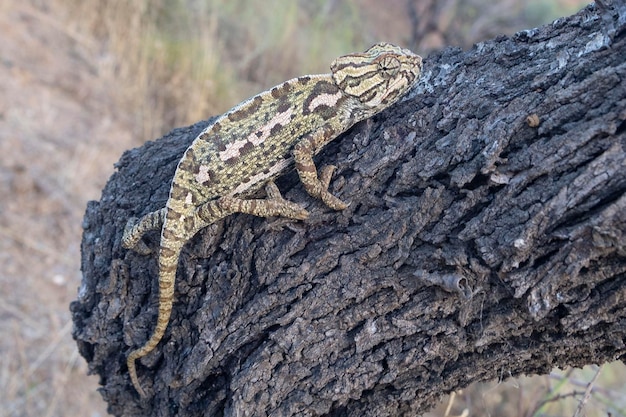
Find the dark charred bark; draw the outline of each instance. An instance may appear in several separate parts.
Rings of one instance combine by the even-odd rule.
[[[344,134],[317,157],[318,165],[331,163],[339,166],[330,190],[352,204],[342,212],[333,212],[305,194],[293,171],[277,183],[286,197],[307,207],[312,217],[302,222],[234,215],[200,232],[184,249],[179,266],[173,315],[164,339],[153,353],[137,363],[141,382],[152,397],[143,402],[130,384],[125,362],[127,353],[146,341],[156,322],[157,258],[121,249],[120,238],[127,219],[163,207],[178,158],[207,122],[175,130],[162,139],[124,153],[99,202],[90,202],[85,216],[82,249],[83,284],[72,307],[75,339],[92,372],[101,375],[102,393],[113,415],[190,416],[388,416],[411,415],[431,409],[442,395],[475,382],[510,375],[546,373],[553,367],[575,366],[624,359],[626,332],[626,3],[604,1],[544,27],[481,43],[466,53],[452,48],[426,58],[422,83],[410,98]],[[153,233],[146,239],[155,249],[160,235]]]

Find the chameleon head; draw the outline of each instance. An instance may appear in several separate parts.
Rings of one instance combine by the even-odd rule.
[[[358,99],[368,112],[375,113],[387,107],[395,102],[407,92],[419,79],[422,68],[422,58],[411,51],[388,43],[377,43],[363,53],[351,54],[337,58],[331,65],[332,76],[335,82],[343,92]]]

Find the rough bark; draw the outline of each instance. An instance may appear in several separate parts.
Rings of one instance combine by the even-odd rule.
[[[185,247],[179,267],[173,315],[165,337],[155,352],[138,362],[139,377],[151,397],[143,402],[132,388],[125,364],[126,353],[146,341],[156,322],[157,259],[121,249],[120,239],[126,219],[163,207],[178,158],[207,122],[175,130],[161,139],[124,153],[99,202],[88,203],[82,247],[83,284],[72,307],[75,339],[92,372],[101,375],[101,392],[113,415],[192,416],[384,416],[415,415],[434,406],[443,394],[498,376],[546,373],[553,367],[578,366],[626,357],[626,4],[593,4],[574,16],[543,27],[478,44],[467,53],[450,48],[426,58],[422,83],[409,99],[345,133],[319,155],[316,162],[338,165],[331,191],[352,204],[342,212],[331,211],[305,194],[293,171],[277,183],[287,198],[305,205],[313,215],[304,223],[236,214],[202,231]],[[147,241],[156,248],[159,233],[153,233]]]

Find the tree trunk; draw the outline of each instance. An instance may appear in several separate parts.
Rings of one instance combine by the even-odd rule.
[[[157,320],[157,258],[122,249],[120,239],[127,219],[164,207],[178,158],[208,121],[184,128],[123,155],[99,202],[90,202],[85,216],[82,249],[83,283],[72,306],[75,339],[92,372],[101,375],[101,392],[114,416],[183,416],[410,416],[427,411],[446,393],[498,376],[546,373],[553,367],[580,366],[625,358],[626,329],[626,3],[622,0],[608,6],[605,0],[544,27],[478,44],[468,52],[450,48],[426,58],[421,83],[408,99],[345,133],[319,155],[316,162],[338,166],[330,191],[352,204],[344,211],[334,212],[306,194],[293,171],[277,182],[286,198],[306,206],[312,215],[305,222],[234,215],[203,230],[184,247],[179,266],[173,314],[165,336],[155,351],[138,362],[138,375],[150,398],[142,401],[130,383],[125,361],[127,353],[146,342]],[[158,247],[159,233],[149,234],[147,244]]]

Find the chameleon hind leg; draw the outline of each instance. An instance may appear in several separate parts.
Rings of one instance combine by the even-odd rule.
[[[150,254],[152,251],[142,240],[143,235],[148,232],[154,230],[161,230],[167,213],[166,207],[149,213],[139,219],[135,218],[130,218],[125,227],[121,241],[124,248],[133,250],[144,255]]]
[[[275,184],[271,182],[266,185],[267,199],[242,199],[234,197],[224,197],[204,204],[197,209],[197,214],[206,225],[210,224],[221,218],[233,213],[239,212],[263,217],[278,216],[301,220],[308,218],[308,212],[297,204],[284,199]],[[128,219],[121,241],[124,248],[133,250],[140,254],[147,255],[153,251],[141,240],[145,233],[155,230],[161,230],[167,213],[166,207],[161,209],[151,212],[138,219],[134,218]]]
[[[308,218],[308,212],[299,205],[284,199],[277,187],[273,182],[269,182],[265,187],[267,198],[263,199],[245,199],[234,197],[224,197],[204,204],[197,209],[197,214],[206,224],[210,224],[220,218],[233,213],[242,213],[249,214],[261,217],[270,217],[274,216],[302,220]]]
[[[262,217],[278,216],[301,220],[308,218],[308,212],[297,204],[284,199],[274,182],[269,182],[265,188],[268,199],[244,199],[233,197],[224,197],[204,204],[197,209],[197,213],[206,225],[210,224],[221,218],[233,213],[244,213]],[[155,230],[161,230],[167,213],[166,207],[161,209],[151,212],[138,219],[133,217],[128,220],[121,241],[124,248],[133,250],[140,254],[147,255],[153,251],[141,240],[145,233]],[[332,175],[332,168],[324,181],[326,189]]]

